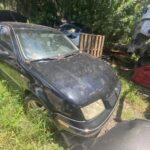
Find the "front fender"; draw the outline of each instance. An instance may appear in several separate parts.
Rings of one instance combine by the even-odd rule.
[[[40,101],[41,101],[44,106],[50,111],[54,110],[53,109],[52,105],[51,105],[45,92],[43,91],[45,90],[39,87],[36,87],[34,90],[35,97],[36,96],[39,100]]]

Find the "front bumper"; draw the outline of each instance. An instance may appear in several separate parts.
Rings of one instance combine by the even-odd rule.
[[[98,134],[101,129],[101,128],[106,122],[110,117],[114,111],[118,103],[119,98],[121,91],[121,86],[120,82],[118,82],[117,87],[117,92],[116,89],[114,90],[106,102],[109,104],[109,107],[105,109],[106,110],[97,117],[91,120],[87,121],[80,121],[74,120],[63,115],[59,113],[55,113],[54,115],[54,119],[57,127],[58,127],[58,129],[67,131],[75,135],[85,137],[92,137]]]

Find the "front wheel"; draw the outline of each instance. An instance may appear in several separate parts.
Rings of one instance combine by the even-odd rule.
[[[41,103],[43,102],[39,102],[41,101],[37,99],[39,98],[34,97],[36,96],[30,95],[28,96],[26,96],[25,99],[25,105],[28,110],[36,109],[43,110],[43,111],[46,110],[45,106]]]
[[[48,122],[53,122],[52,119],[50,112],[48,110],[44,104],[35,96],[31,94],[31,95],[26,96],[24,100],[25,110],[25,111],[29,118],[30,116],[31,120],[37,120],[35,121],[42,120]]]
[[[48,120],[50,119],[51,120],[50,114],[48,110],[44,104],[35,96],[31,94],[31,95],[26,96],[24,100],[25,110],[26,114],[27,114],[33,118],[42,118],[40,119],[46,118],[46,121],[48,118]]]

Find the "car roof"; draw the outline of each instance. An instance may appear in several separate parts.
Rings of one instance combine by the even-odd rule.
[[[14,22],[1,22],[0,24],[3,25],[5,25],[15,29],[26,29],[41,30],[49,30],[55,32],[62,33],[56,29],[46,26],[34,24],[28,23]]]

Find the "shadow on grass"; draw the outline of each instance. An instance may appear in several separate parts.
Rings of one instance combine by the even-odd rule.
[[[150,91],[149,89],[142,86],[135,84],[137,83],[132,82],[132,80],[134,65],[129,63],[136,63],[132,61],[126,64],[127,63],[123,63],[119,60],[115,59],[113,60],[116,66],[116,69],[120,77],[125,80],[131,83],[132,83],[129,88],[129,90],[125,91],[124,92],[121,98],[120,99],[118,110],[116,116],[116,121],[121,121],[121,116],[124,104],[125,99],[128,94],[128,92],[132,92],[132,90],[135,91],[132,89],[137,89],[137,90],[140,94],[142,96],[146,98],[147,99],[147,103],[149,103],[147,108],[144,114],[145,116],[145,118],[150,119]]]
[[[119,76],[128,81],[132,83],[134,87],[138,90],[140,94],[146,97],[147,97],[147,101],[149,98],[149,103],[150,101],[150,89],[147,88],[141,85],[139,85],[135,83],[132,81],[133,71],[129,71],[119,70],[118,68],[117,72],[118,71]],[[129,92],[131,92],[130,90]]]
[[[150,95],[150,91],[149,89],[137,84],[132,81],[132,77],[134,72],[135,65],[137,62],[129,58],[128,59],[127,61],[122,61],[125,59],[121,59],[118,57],[113,57],[112,60],[112,62],[115,62],[117,71],[119,75],[119,76],[128,81],[131,81],[136,87],[141,94],[146,95]]]
[[[145,118],[149,120],[150,120],[150,94],[147,98],[147,101],[149,104],[145,112],[144,113]]]
[[[119,103],[117,111],[115,120],[118,122],[121,122],[122,120],[122,118],[121,118],[124,105],[124,103],[126,96],[128,93],[129,92],[125,92],[121,97],[119,101]]]

